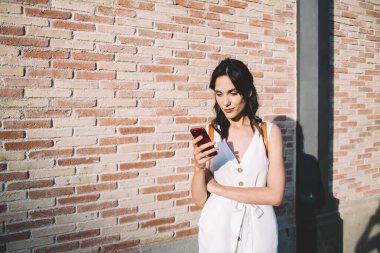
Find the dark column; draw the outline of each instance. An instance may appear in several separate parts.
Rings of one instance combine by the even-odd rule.
[[[331,175],[332,139],[331,132],[332,116],[332,79],[330,75],[330,61],[333,61],[330,37],[330,0],[298,0],[298,72],[297,141],[296,207],[297,241],[297,252],[320,253],[325,252],[342,253],[342,242],[343,224],[339,216],[338,207],[338,201],[331,195],[332,189]]]

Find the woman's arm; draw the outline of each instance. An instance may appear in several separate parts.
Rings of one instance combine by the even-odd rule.
[[[267,178],[267,186],[263,187],[249,187],[245,188],[239,187],[225,186],[217,183],[215,179],[211,179],[207,186],[207,190],[212,193],[240,202],[249,204],[268,205],[278,206],[281,205],[284,193],[285,183],[285,172],[283,159],[282,142],[282,137],[280,128],[273,124],[271,131],[269,142],[269,168]]]
[[[214,148],[215,142],[209,142],[198,147],[197,144],[202,138],[201,136],[196,138],[193,142],[194,164],[194,173],[191,184],[191,189],[192,201],[199,207],[203,207],[207,199],[207,190],[206,185],[209,181],[211,172],[207,168],[212,158],[213,157],[208,155],[218,150],[215,146]],[[205,151],[208,147],[213,147],[212,149]]]

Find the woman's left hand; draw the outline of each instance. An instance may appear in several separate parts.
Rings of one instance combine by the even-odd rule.
[[[220,186],[220,185],[213,177],[207,184],[207,191],[211,193],[216,193]]]

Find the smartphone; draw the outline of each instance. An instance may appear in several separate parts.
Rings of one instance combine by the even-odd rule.
[[[190,129],[190,131],[194,139],[201,135],[202,135],[202,139],[197,143],[198,146],[202,145],[206,143],[211,142],[211,140],[208,134],[205,129],[206,128],[201,127],[199,128],[194,128]],[[208,155],[210,156],[215,156],[218,154],[217,151],[216,151],[212,153]],[[212,149],[214,147],[208,147],[210,148],[206,148],[204,151]]]

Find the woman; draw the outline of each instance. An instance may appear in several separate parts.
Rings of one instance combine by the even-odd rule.
[[[277,224],[273,206],[279,206],[283,198],[285,182],[282,148],[282,138],[280,128],[273,124],[267,123],[268,148],[267,152],[264,143],[260,117],[256,116],[258,108],[258,102],[256,90],[253,84],[253,77],[245,64],[240,61],[232,59],[225,59],[217,66],[212,75],[209,87],[215,91],[215,105],[216,117],[211,124],[215,131],[214,141],[198,146],[197,144],[202,138],[201,136],[194,139],[193,143],[194,161],[195,168],[191,188],[193,202],[198,206],[203,208],[199,221],[199,253],[250,253],[254,252],[263,253],[277,252]],[[214,156],[209,155],[216,151],[219,153]]]

